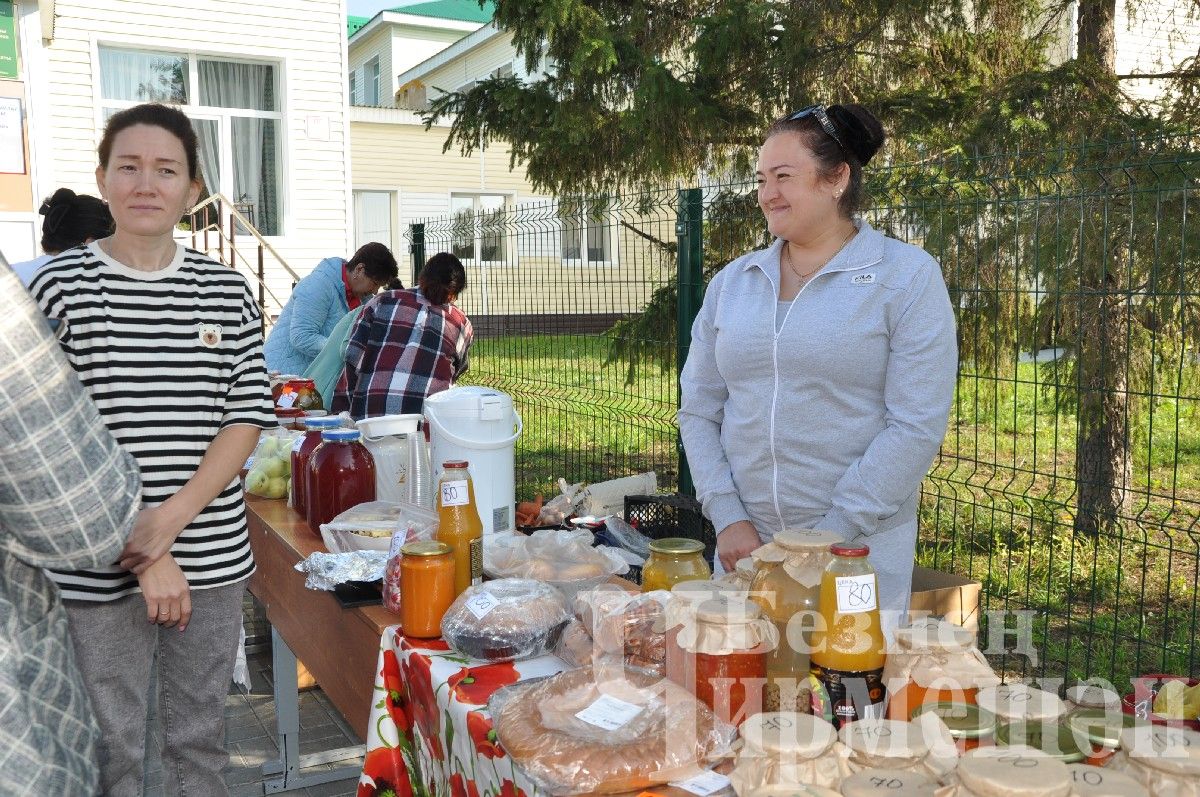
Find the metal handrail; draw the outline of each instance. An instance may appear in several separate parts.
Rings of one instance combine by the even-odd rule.
[[[219,192],[211,195],[188,211],[189,215],[193,217],[202,209],[212,204],[223,203],[228,209],[230,216],[237,220],[257,241],[264,248],[271,253],[290,276],[295,283],[301,278],[286,262],[273,246],[268,242],[249,220],[234,207],[234,202]],[[221,232],[219,223],[216,228]],[[193,229],[193,234],[197,231]]]

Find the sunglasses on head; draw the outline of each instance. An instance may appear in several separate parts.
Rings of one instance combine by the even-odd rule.
[[[812,116],[817,120],[824,132],[828,134],[839,146],[844,152],[848,152],[832,121],[827,114],[825,106],[818,104],[806,107],[787,116],[783,121],[798,121]]]

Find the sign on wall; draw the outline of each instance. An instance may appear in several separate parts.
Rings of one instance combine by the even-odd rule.
[[[22,104],[20,98],[0,97],[0,174],[26,174],[24,130],[22,115]]]
[[[17,46],[16,30],[14,15],[14,4],[12,0],[0,0],[0,79],[18,79]]]

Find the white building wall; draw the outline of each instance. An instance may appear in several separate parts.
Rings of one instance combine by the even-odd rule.
[[[1173,71],[1187,58],[1196,56],[1200,50],[1200,6],[1190,0],[1158,0],[1154,2],[1137,4],[1132,13],[1125,2],[1117,2],[1115,28],[1117,73],[1122,75],[1135,74],[1159,74]],[[1161,95],[1167,86],[1164,80],[1127,80],[1122,83],[1132,94],[1144,99],[1152,99]]]
[[[43,127],[37,134],[50,142],[51,163],[39,163],[40,195],[47,195],[60,185],[95,194],[96,147],[102,131],[97,49],[102,44],[276,62],[279,69],[283,119],[282,175],[282,234],[269,240],[289,266],[303,277],[325,256],[346,254],[351,242],[348,123],[344,3],[321,0],[259,0],[252,4],[222,0],[175,0],[170,4],[148,0],[57,0],[54,38],[46,49],[46,74],[30,76],[46,99]],[[292,279],[269,256],[266,262],[270,289],[286,298]]]

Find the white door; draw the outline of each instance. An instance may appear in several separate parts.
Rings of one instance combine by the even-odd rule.
[[[355,191],[355,227],[356,233],[355,250],[367,242],[377,241],[393,249],[392,224],[392,192],[384,191]]]

